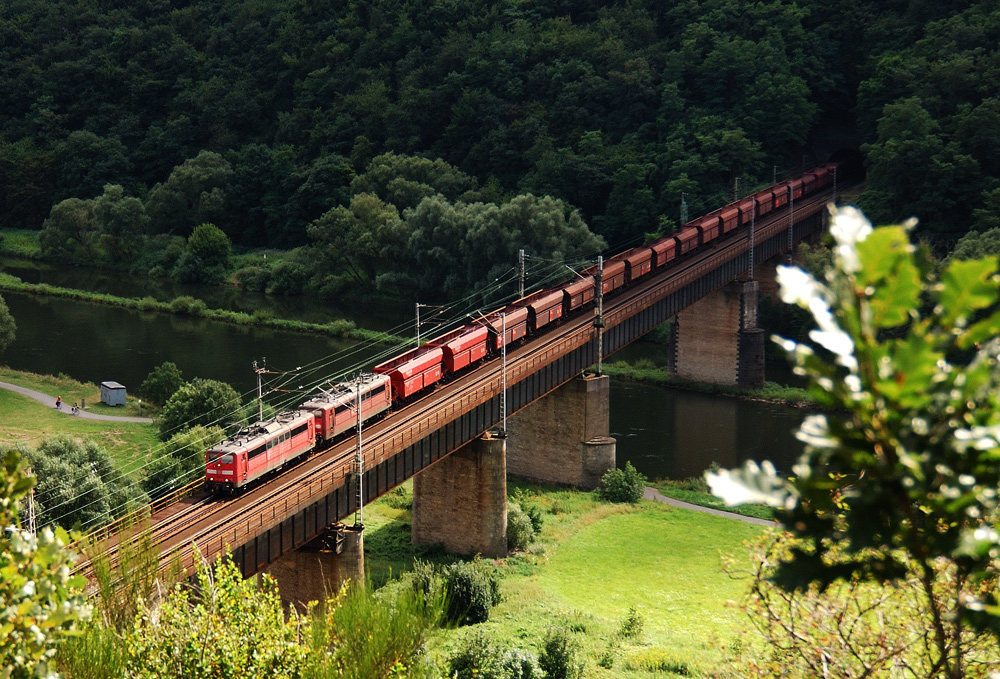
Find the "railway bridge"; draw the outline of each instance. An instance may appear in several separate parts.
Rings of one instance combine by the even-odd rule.
[[[593,488],[605,470],[614,466],[614,440],[608,438],[607,377],[585,374],[598,360],[598,336],[602,356],[610,355],[664,322],[675,318],[675,373],[694,379],[744,385],[763,382],[764,333],[756,324],[757,281],[752,273],[763,270],[763,263],[790,251],[798,241],[823,231],[832,190],[826,190],[758,220],[752,230],[740,229],[603,301],[604,330],[598,335],[591,311],[565,319],[554,328],[509,351],[504,362],[494,358],[364,429],[362,473],[355,473],[355,440],[343,441],[236,497],[224,499],[195,495],[153,513],[150,529],[166,563],[192,567],[196,550],[209,560],[228,551],[246,576],[270,569],[282,584],[319,580],[319,596],[323,594],[323,578],[316,578],[315,552],[299,549],[326,539],[331,554],[346,548],[349,574],[364,550],[359,533],[332,535],[329,527],[352,516],[362,506],[414,476],[413,541],[442,543],[454,551],[499,556],[506,553],[506,474]],[[506,384],[507,436],[483,436],[505,423],[501,395]]]

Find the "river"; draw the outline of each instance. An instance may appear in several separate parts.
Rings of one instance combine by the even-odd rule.
[[[382,347],[366,347],[344,340],[213,322],[201,319],[135,311],[16,293],[3,293],[18,326],[16,339],[1,358],[11,368],[45,374],[64,374],[86,382],[118,381],[134,393],[151,370],[165,361],[176,362],[185,378],[203,377],[229,382],[249,400],[257,389],[253,361],[277,373],[267,376],[269,383],[293,391],[333,375],[369,367]],[[682,478],[698,475],[713,462],[726,467],[739,466],[745,459],[770,459],[781,469],[788,469],[802,449],[794,434],[803,413],[792,408],[612,379],[610,412],[612,436],[616,437],[619,467],[629,461],[649,478]],[[409,305],[344,304],[335,306],[314,299],[240,295],[238,291],[164,285],[141,279],[135,280],[79,269],[64,269],[0,262],[1,269],[28,282],[40,282],[128,296],[152,296],[166,301],[182,293],[206,299],[209,306],[253,311],[263,306],[283,317],[324,321],[347,317],[364,327],[391,328],[411,322]],[[639,342],[624,350],[630,359],[645,357],[660,365],[665,361],[664,346]]]

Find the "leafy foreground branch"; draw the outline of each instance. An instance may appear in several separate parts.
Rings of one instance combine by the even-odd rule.
[[[778,267],[782,299],[808,310],[816,323],[808,344],[777,339],[795,361],[797,372],[808,377],[810,394],[825,411],[844,415],[810,415],[798,433],[806,447],[790,479],[781,478],[768,463],[708,475],[713,491],[729,503],[762,502],[777,508],[776,515],[798,541],[776,561],[772,579],[788,591],[831,588],[859,580],[905,582],[915,577],[923,595],[917,605],[929,626],[927,676],[957,678],[973,675],[972,656],[963,636],[967,627],[1000,633],[1000,608],[996,595],[1000,536],[995,529],[1000,468],[1000,376],[997,366],[1000,328],[998,258],[949,262],[937,270],[926,249],[911,244],[908,232],[914,224],[874,229],[859,211],[848,207],[833,212],[834,263],[823,282],[797,268]]]

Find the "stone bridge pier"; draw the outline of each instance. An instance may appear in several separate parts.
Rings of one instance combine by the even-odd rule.
[[[543,483],[567,485],[591,489],[596,487],[604,473],[615,466],[615,440],[609,437],[609,385],[607,377],[586,376],[574,379],[508,419],[507,438],[486,435],[438,461],[414,477],[412,539],[415,544],[440,544],[453,553],[482,555],[493,558],[507,556],[507,474]]]
[[[501,558],[507,555],[507,530],[506,439],[485,435],[437,461],[414,477],[411,538],[414,544],[442,544],[449,552],[461,554],[478,554],[492,558]]]
[[[282,601],[285,606],[293,604],[302,611],[309,601],[322,601],[339,590],[347,581],[364,584],[364,551],[363,528],[338,523],[327,527],[321,535],[297,549],[286,554],[263,570],[277,580]]]
[[[678,378],[721,385],[754,388],[764,385],[765,332],[758,327],[757,316],[759,285],[757,280],[732,282],[701,299],[678,314],[673,322],[671,361],[671,373]]]
[[[605,472],[616,467],[616,440],[610,437],[610,385],[608,376],[585,375],[572,380],[508,419],[508,473],[530,481],[592,489],[596,488]]]

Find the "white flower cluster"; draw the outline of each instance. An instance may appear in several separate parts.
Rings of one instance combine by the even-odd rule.
[[[777,277],[781,298],[786,303],[795,304],[810,311],[818,327],[808,333],[812,340],[836,356],[837,363],[851,371],[845,379],[846,386],[855,394],[861,391],[861,382],[857,375],[858,364],[854,354],[855,345],[850,335],[838,325],[831,308],[831,302],[834,298],[833,292],[810,274],[797,267],[777,266]],[[834,250],[836,265],[846,273],[852,274],[860,270],[860,259],[857,252],[857,244],[865,239],[872,231],[872,225],[858,209],[849,206],[833,209],[830,231],[836,242]],[[803,357],[812,353],[809,348],[781,338],[775,338],[786,349]]]

